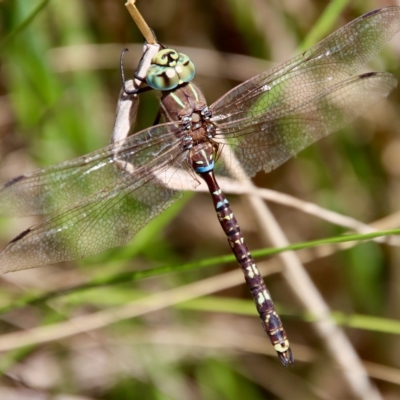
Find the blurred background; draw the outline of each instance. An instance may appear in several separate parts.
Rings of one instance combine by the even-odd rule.
[[[365,398],[351,386],[343,366],[338,363],[326,338],[318,335],[298,292],[289,287],[279,258],[257,257],[292,344],[296,362],[292,369],[283,368],[262,329],[246,286],[241,282],[227,286],[225,273],[238,269],[236,263],[222,260],[230,252],[207,193],[189,194],[143,229],[128,245],[77,261],[2,275],[0,283],[0,371],[0,398],[8,399],[333,399]],[[45,1],[1,0],[0,9],[0,177],[2,183],[22,173],[85,154],[108,144],[113,126],[116,103],[121,85],[118,59],[123,48],[130,48],[125,58],[125,73],[131,77],[140,57],[143,39],[121,0],[53,0]],[[387,5],[396,5],[395,1],[249,0],[137,0],[137,6],[161,43],[184,50],[196,64],[196,81],[210,103],[241,82],[293,56],[367,11]],[[314,145],[270,174],[259,173],[253,180],[256,185],[284,193],[383,230],[399,228],[400,187],[400,89],[346,129]],[[316,248],[298,253],[313,283],[341,324],[354,353],[367,372],[360,380],[378,388],[374,398],[395,399],[400,397],[399,351],[400,252],[397,246],[368,241],[356,245]],[[306,213],[301,209],[271,202],[270,208],[290,242],[305,242],[355,232],[334,216],[330,221]],[[116,317],[123,307],[151,294],[165,293],[216,276],[208,296],[132,318]],[[270,247],[258,230],[266,223],[250,212],[246,197],[227,194],[251,250]],[[375,58],[365,70],[388,71],[400,77],[400,35],[396,36],[379,57]],[[0,247],[38,220],[34,218],[0,219]],[[158,96],[147,92],[141,98],[136,130],[152,125],[157,112]],[[150,270],[165,266],[167,271],[156,270],[154,277],[143,279],[129,272]],[[100,330],[86,328],[85,319],[98,314]]]

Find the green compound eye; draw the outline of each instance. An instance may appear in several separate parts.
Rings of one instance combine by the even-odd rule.
[[[172,49],[163,49],[153,57],[151,66],[149,67],[146,78],[148,85],[156,90],[169,91],[184,83],[190,82],[193,78],[195,74],[195,68],[189,57]]]

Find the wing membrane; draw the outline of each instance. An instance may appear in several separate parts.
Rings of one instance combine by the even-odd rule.
[[[137,133],[118,143],[113,144],[84,156],[31,172],[13,179],[4,185],[0,190],[0,215],[11,216],[18,216],[47,214],[86,201],[94,194],[107,190],[112,192],[121,186],[128,186],[134,181],[149,173],[149,166],[162,165],[168,160],[174,158],[180,142],[179,124],[169,123],[150,128]],[[132,164],[135,168],[134,173],[123,166]]]
[[[186,168],[186,152],[182,151],[179,124],[164,124],[140,132],[119,143],[119,146],[113,145],[80,158],[36,171],[31,174],[13,180],[0,191],[0,202],[4,210],[17,214],[27,212],[43,213],[54,212],[41,223],[26,230],[13,240],[0,254],[0,265],[3,272],[25,269],[62,261],[80,258],[125,243],[141,228],[180,197],[182,189],[199,183],[189,174],[182,174],[178,172]]]
[[[350,77],[369,60],[380,52],[385,45],[400,29],[400,7],[386,7],[366,14],[356,19],[335,32],[308,50],[288,61],[272,69],[254,77],[233,89],[214,103],[211,107],[217,123],[225,123],[239,120],[248,117],[254,118],[266,112],[276,109],[280,110],[291,109],[302,104],[327,92],[340,82]]]
[[[239,162],[248,174],[252,176],[261,169],[268,172],[276,168],[303,149],[311,144],[346,125],[363,113],[376,102],[385,97],[397,84],[396,78],[388,73],[370,73],[354,77],[338,84],[328,92],[288,111],[285,107],[265,113],[257,118],[248,118],[219,125],[218,134],[230,143],[237,159],[230,162]],[[232,164],[230,168],[235,168],[236,164]]]

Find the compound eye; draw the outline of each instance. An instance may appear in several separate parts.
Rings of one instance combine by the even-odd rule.
[[[189,57],[172,49],[163,49],[154,56],[152,60],[152,63],[147,72],[146,80],[149,86],[157,90],[166,91],[171,90],[184,83],[190,82],[193,78],[195,73],[195,68]]]
[[[164,91],[172,90],[178,86],[180,80],[175,68],[165,67],[157,65],[153,65],[149,67],[146,78],[148,85],[154,89]]]
[[[195,67],[193,63],[188,56],[182,53],[179,53],[179,58],[177,62],[177,67],[175,68],[177,71],[181,80],[181,81],[186,83],[191,81],[194,78],[195,74]]]

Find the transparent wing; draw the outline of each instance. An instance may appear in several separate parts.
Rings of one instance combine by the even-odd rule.
[[[235,163],[239,162],[242,168],[251,176],[261,169],[268,172],[276,168],[303,149],[311,144],[346,125],[364,112],[375,103],[386,96],[397,84],[396,78],[388,73],[370,73],[354,77],[340,83],[321,96],[313,98],[307,102],[294,107],[290,110],[284,107],[267,112],[257,118],[245,118],[241,120],[218,125],[217,136],[227,140],[236,156],[237,160],[232,159],[228,169],[238,167]]]
[[[308,102],[311,98],[316,98],[327,92],[340,82],[350,77],[365,63],[380,52],[385,45],[400,29],[400,7],[385,7],[365,14],[346,25],[298,56],[272,69],[254,77],[236,87],[216,101],[210,108],[213,113],[213,121],[222,124],[240,120],[247,117],[254,118],[269,111],[270,118],[278,117],[284,109],[291,110],[295,107]],[[272,110],[277,110],[275,116]]]
[[[125,243],[141,228],[180,197],[182,188],[197,185],[197,181],[189,174],[181,173],[186,167],[186,152],[182,151],[181,136],[179,124],[170,123],[160,125],[140,132],[115,145],[107,147],[82,157],[53,166],[16,178],[5,185],[0,192],[1,213],[11,215],[42,214],[52,213],[52,215],[39,224],[28,229],[15,238],[0,254],[0,265],[3,272],[18,270],[79,258]]]
[[[53,212],[83,202],[88,201],[91,195],[107,191],[111,192],[122,185],[129,185],[147,175],[149,169],[156,165],[165,163],[173,159],[180,142],[180,128],[179,123],[169,123],[150,128],[134,134],[126,139],[78,158],[33,171],[27,174],[16,177],[5,184],[0,190],[0,215],[7,216],[20,216],[49,214]],[[135,166],[134,175],[123,164]]]

